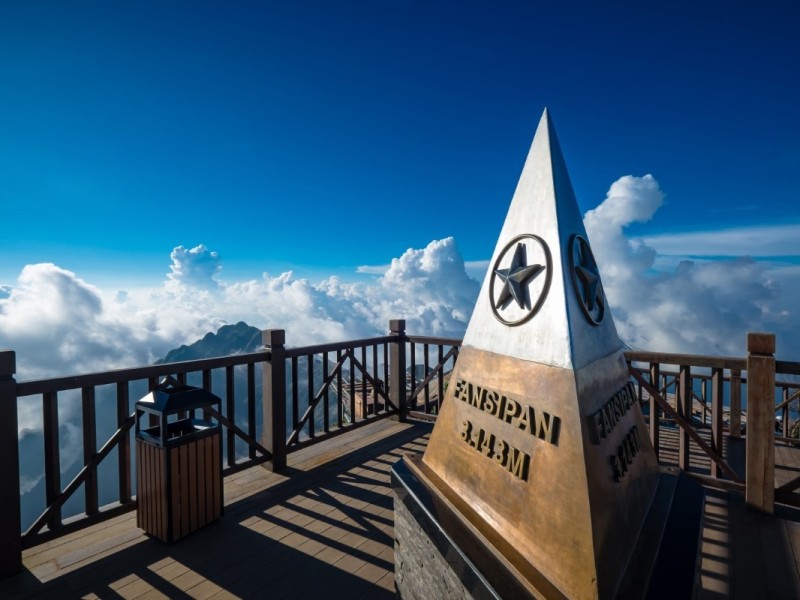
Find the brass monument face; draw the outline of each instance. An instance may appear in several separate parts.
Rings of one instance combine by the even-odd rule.
[[[547,112],[541,121],[496,248],[427,449],[422,457],[405,457],[408,466],[508,568],[534,596],[581,598],[612,597],[616,594],[659,480],[658,464],[629,380],[628,367],[606,301],[600,277]]]

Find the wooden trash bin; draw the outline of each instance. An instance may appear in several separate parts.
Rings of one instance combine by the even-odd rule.
[[[149,534],[167,543],[174,542],[219,518],[223,511],[223,490],[221,460],[221,427],[208,419],[197,418],[196,412],[205,409],[206,417],[209,408],[219,410],[221,399],[203,389],[177,385],[170,380],[161,384],[136,404],[137,525]],[[143,427],[142,419],[149,414],[150,427]]]

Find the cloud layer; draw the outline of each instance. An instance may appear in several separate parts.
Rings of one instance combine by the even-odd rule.
[[[219,281],[222,265],[219,255],[201,245],[188,250],[180,245],[171,253],[171,270],[162,286],[147,290],[103,291],[81,279],[78,275],[50,263],[25,266],[14,286],[0,293],[0,346],[16,350],[19,380],[150,364],[170,349],[193,341],[227,323],[245,321],[259,328],[286,328],[288,345],[299,345],[385,334],[391,318],[406,318],[409,332],[456,337],[463,334],[480,285],[466,274],[464,262],[452,237],[432,242],[424,249],[411,249],[392,261],[384,274],[371,283],[348,283],[335,276],[318,282],[294,278],[291,271],[274,276],[265,273],[260,279],[227,283]]]
[[[743,256],[722,260],[693,260],[676,258],[668,268],[657,267],[658,252],[647,240],[629,240],[623,231],[629,224],[651,220],[664,199],[656,180],[650,174],[643,177],[624,176],[612,184],[604,201],[595,209],[587,212],[584,221],[601,273],[620,337],[634,348],[672,352],[743,356],[747,331],[767,331],[777,333],[778,356],[800,359],[800,316],[789,299],[799,280],[796,267],[777,268],[774,264]],[[701,254],[710,246],[701,236],[690,235],[670,248],[674,254],[688,255]],[[749,248],[745,237],[738,237],[739,251]],[[718,240],[729,236],[719,233]],[[720,247],[715,241],[711,246]]]
[[[384,334],[391,318],[406,318],[411,333],[448,336],[463,335],[479,289],[474,270],[465,264],[453,238],[445,238],[420,249],[410,249],[384,267],[361,267],[359,271],[376,273],[374,281],[353,283],[334,276],[317,282],[296,278],[289,272],[244,281],[226,282],[221,277],[223,265],[219,254],[201,245],[188,249],[180,245],[173,250],[169,274],[160,285],[148,290],[101,290],[74,273],[50,263],[25,266],[14,286],[0,288],[0,346],[16,350],[20,380],[149,364],[174,347],[190,343],[225,324],[243,320],[259,328],[285,328],[288,342],[292,346]],[[668,263],[649,240],[628,238],[625,232],[627,226],[654,218],[664,199],[657,181],[648,174],[643,177],[624,176],[612,184],[604,201],[585,215],[585,222],[620,336],[633,347],[663,351],[743,355],[746,331],[763,330],[778,333],[778,356],[799,358],[800,317],[792,300],[800,290],[800,267],[742,257],[720,260],[689,260],[673,257]],[[686,239],[679,248],[691,254],[692,247]],[[718,234],[718,239],[731,239],[730,234]]]

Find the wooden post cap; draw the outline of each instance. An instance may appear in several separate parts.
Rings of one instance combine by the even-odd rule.
[[[281,329],[270,329],[262,331],[262,341],[265,346],[270,347],[283,346],[285,343],[285,330]]]
[[[403,319],[394,319],[389,321],[390,327],[390,333],[404,333],[406,326],[406,321]]]
[[[747,337],[747,350],[749,353],[760,354],[774,354],[776,346],[775,335],[771,333],[748,332]]]
[[[7,376],[13,376],[16,372],[16,367],[15,352],[11,350],[0,350],[0,378]]]

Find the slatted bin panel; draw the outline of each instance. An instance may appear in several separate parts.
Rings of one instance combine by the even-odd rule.
[[[178,444],[162,447],[142,439],[136,440],[137,456],[138,495],[139,501],[137,521],[138,526],[151,535],[168,543],[174,542],[221,517],[223,508],[221,464],[221,431],[217,428],[200,436],[194,436]]]

